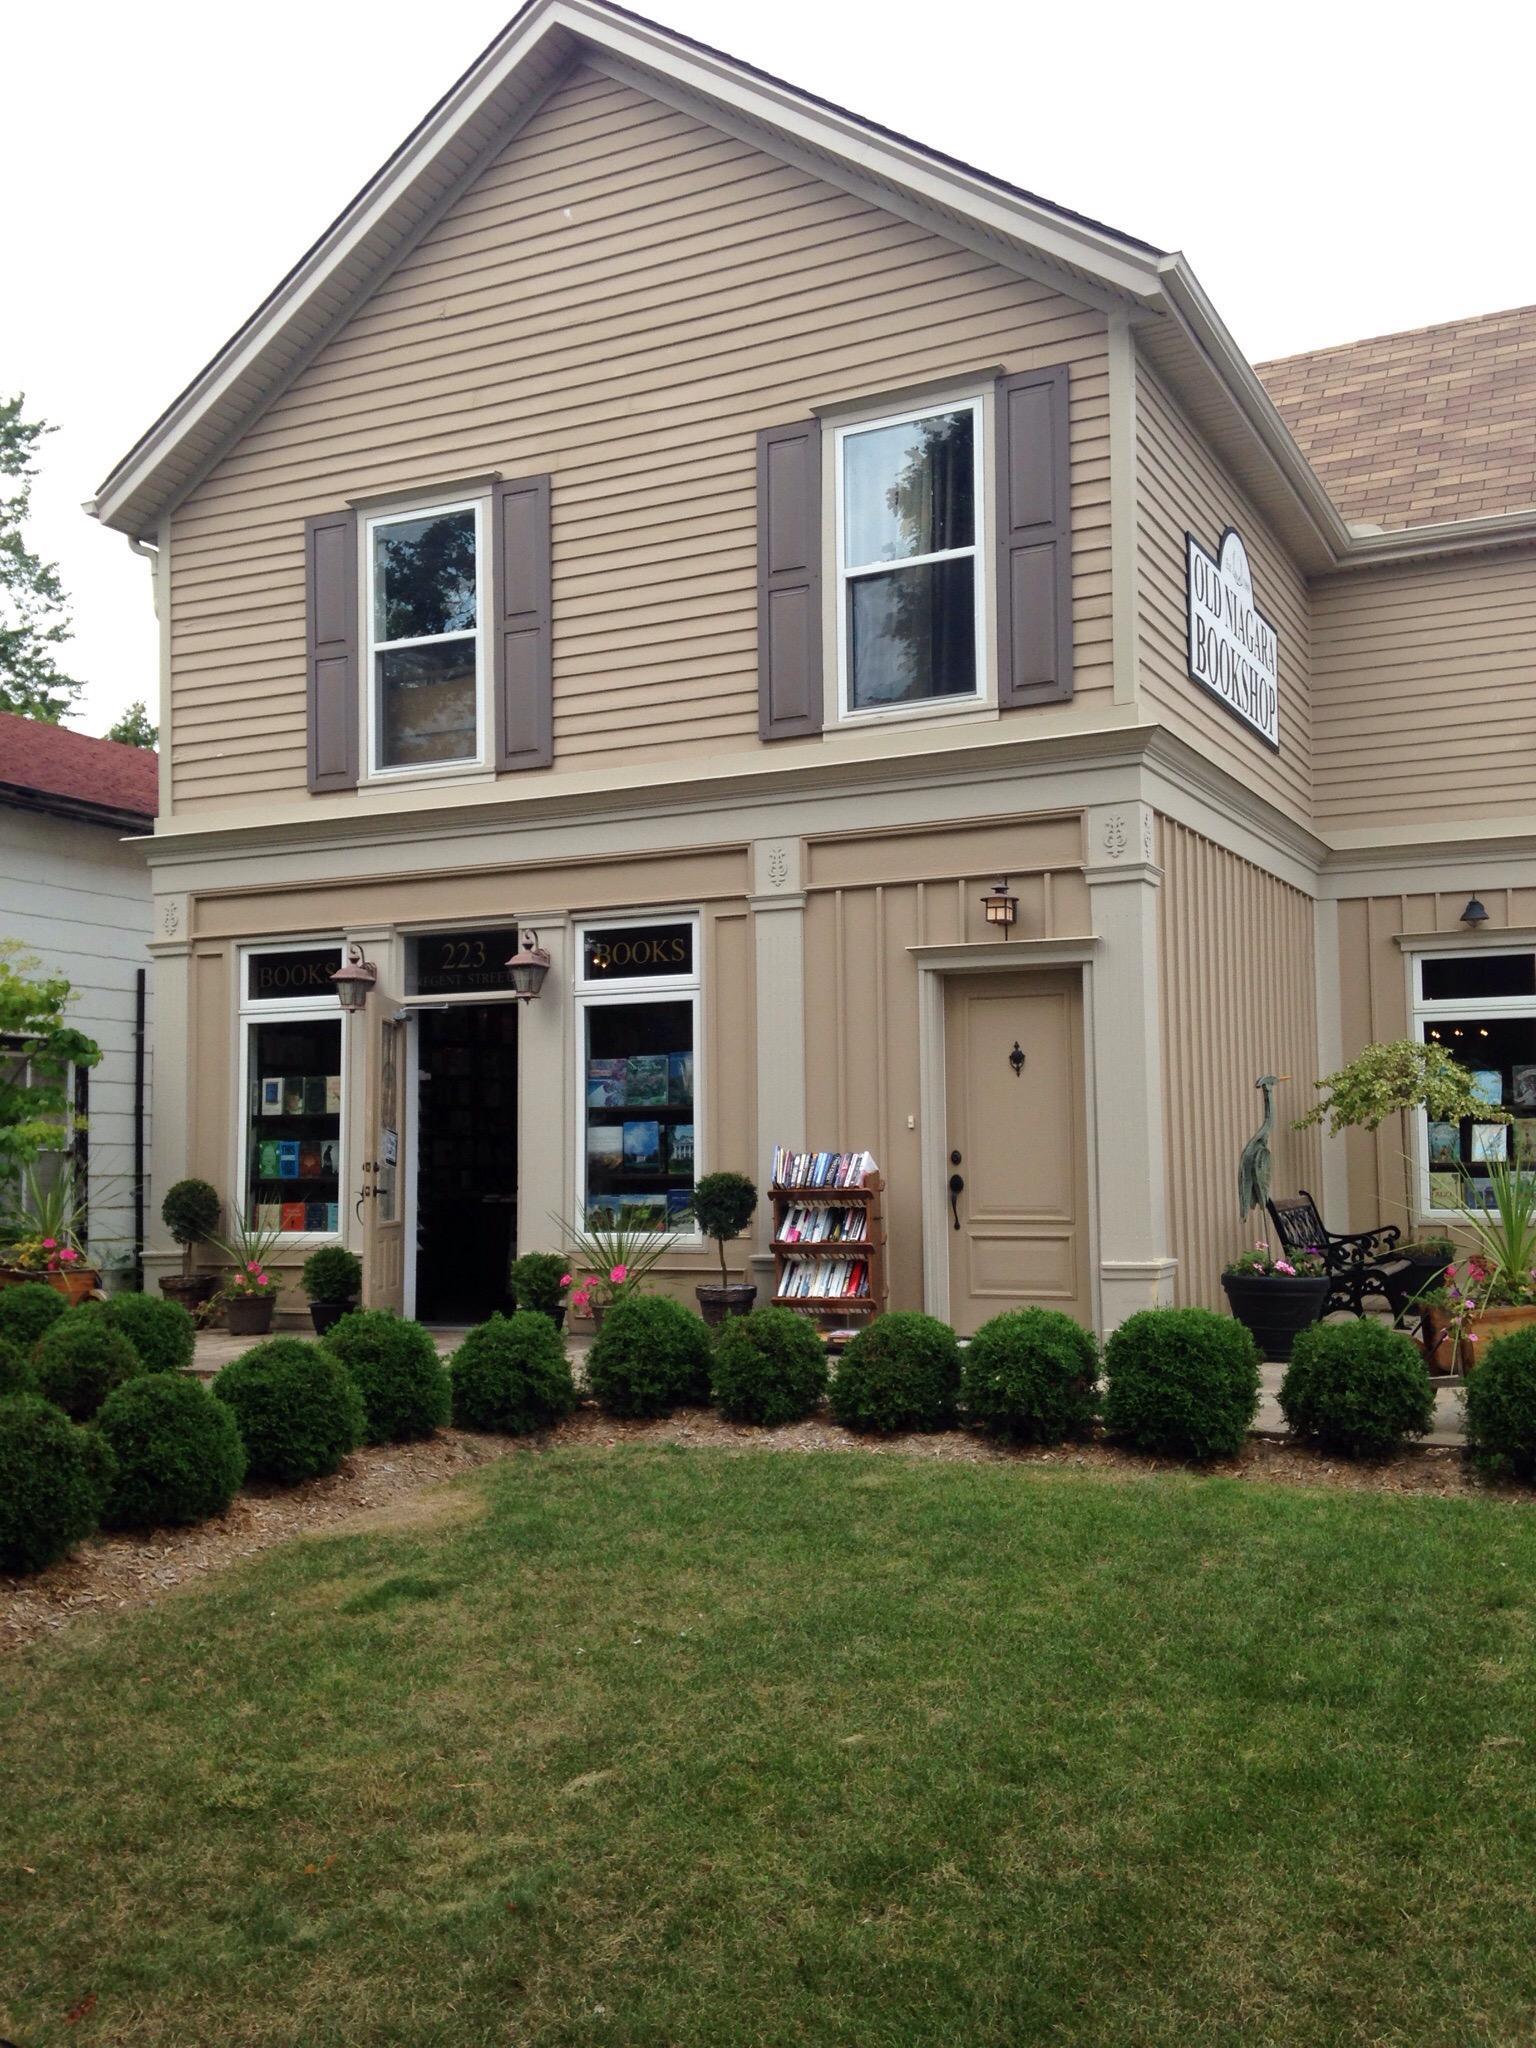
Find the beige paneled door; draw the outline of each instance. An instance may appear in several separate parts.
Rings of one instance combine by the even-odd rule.
[[[949,976],[945,996],[946,1134],[944,1226],[949,1240],[950,1320],[960,1335],[970,1335],[993,1314],[1018,1306],[1050,1306],[1092,1323],[1088,1253],[1085,1088],[1080,977],[1075,972],[1042,970]]]

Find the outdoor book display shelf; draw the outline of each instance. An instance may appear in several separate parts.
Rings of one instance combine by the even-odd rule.
[[[884,1183],[869,1153],[794,1153],[779,1147],[774,1154],[771,1185],[774,1304],[822,1319],[868,1318],[881,1313],[886,1303],[885,1238],[882,1203]]]

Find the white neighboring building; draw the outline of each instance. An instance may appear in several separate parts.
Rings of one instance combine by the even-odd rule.
[[[152,907],[145,848],[128,837],[152,832],[157,805],[158,762],[155,753],[0,712],[0,939],[16,939],[50,971],[65,975],[75,992],[69,1021],[102,1046],[100,1064],[76,1076],[75,1101],[85,1120],[75,1139],[76,1171],[87,1204],[89,1244],[95,1257],[115,1263],[134,1257],[149,1215],[148,1159],[150,1078],[147,977]]]

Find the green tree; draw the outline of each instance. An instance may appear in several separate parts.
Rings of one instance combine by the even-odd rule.
[[[102,1056],[99,1046],[64,1020],[72,989],[64,977],[32,974],[40,963],[11,940],[0,940],[0,1183],[10,1182],[43,1151],[58,1148],[63,1141],[69,1101],[67,1083],[70,1066],[94,1066]]]
[[[46,563],[26,546],[22,529],[29,515],[38,444],[51,429],[43,422],[23,418],[24,395],[0,400],[0,709],[57,724],[72,707],[84,686],[59,669],[55,652],[71,634],[64,593],[54,565]]]
[[[108,730],[105,737],[110,740],[135,747],[152,750],[158,745],[158,728],[150,722],[146,704],[143,700],[135,700]]]

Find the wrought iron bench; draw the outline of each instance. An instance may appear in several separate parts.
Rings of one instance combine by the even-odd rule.
[[[1413,1268],[1409,1260],[1395,1256],[1401,1233],[1397,1226],[1385,1226],[1369,1231],[1351,1234],[1332,1233],[1325,1227],[1312,1194],[1303,1189],[1297,1197],[1269,1200],[1266,1205],[1284,1250],[1292,1256],[1312,1252],[1324,1260],[1331,1290],[1323,1313],[1344,1309],[1363,1316],[1366,1295],[1384,1296],[1395,1318],[1402,1311],[1412,1287]]]

